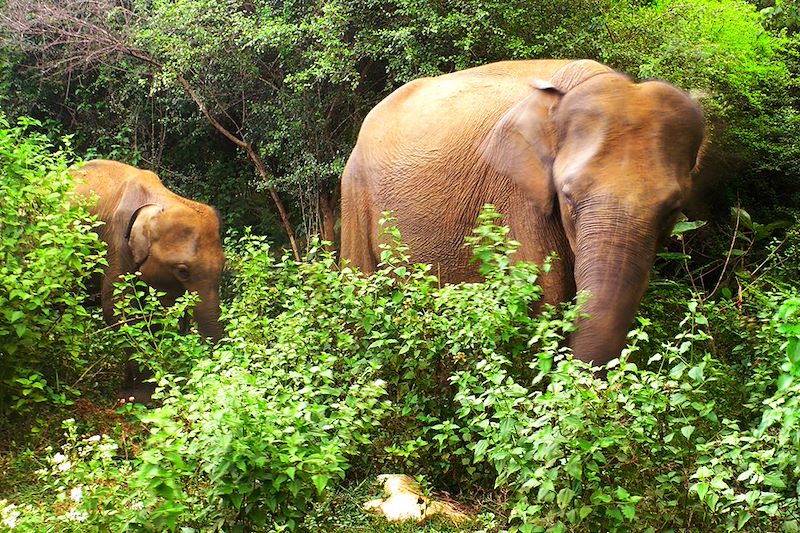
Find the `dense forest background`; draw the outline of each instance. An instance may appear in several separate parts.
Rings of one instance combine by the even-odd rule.
[[[800,531],[800,224],[800,6],[790,0],[570,0],[334,0],[277,2],[258,0],[2,0],[0,16],[0,531],[519,531],[523,532]],[[378,272],[367,278],[340,266],[325,241],[338,242],[339,178],[365,114],[387,94],[409,80],[500,60],[526,58],[591,58],[641,79],[662,78],[690,92],[704,107],[710,140],[686,216],[657,260],[628,346],[603,379],[570,357],[564,342],[580,312],[573,302],[532,316],[528,311],[542,294],[536,283],[541,266],[512,263],[514,244],[488,208],[470,244],[487,275],[485,283],[441,286],[424,266],[409,264],[401,236],[386,222],[387,247]],[[108,328],[87,300],[87,280],[101,268],[104,253],[85,207],[68,199],[70,163],[97,156],[152,169],[177,193],[217,206],[225,222],[227,267],[222,289],[226,338],[213,348],[194,335],[178,335],[177,321],[195,302],[190,295],[168,310],[132,277],[120,284],[119,328]],[[362,511],[361,503],[379,492],[372,480],[389,471],[416,476],[426,494],[446,491],[465,505],[466,523],[432,519],[421,526],[391,525]],[[159,388],[152,406],[114,404],[120,365],[130,356],[152,368]]]
[[[28,0],[10,0],[3,10],[2,106],[7,115],[37,117],[49,135],[73,134],[73,147],[80,157],[104,156],[153,169],[181,193],[219,207],[229,227],[251,226],[280,244],[290,245],[297,236],[296,254],[310,234],[335,242],[339,177],[364,115],[381,99],[404,82],[498,60],[521,58],[589,58],[604,62],[639,79],[663,78],[698,96],[706,111],[713,141],[698,191],[695,213],[700,217],[727,216],[727,208],[737,203],[758,217],[774,218],[797,207],[798,147],[796,5],[791,2],[574,2],[394,1],[278,2],[206,1],[132,2],[72,0],[57,3]]]

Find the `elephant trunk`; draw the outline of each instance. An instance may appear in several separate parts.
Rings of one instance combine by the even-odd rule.
[[[650,267],[654,258],[656,238],[649,225],[639,221],[632,221],[630,217],[607,217],[599,224],[583,224],[576,238],[575,275],[576,291],[588,293],[588,298],[582,310],[589,317],[580,320],[570,342],[576,358],[600,366],[618,356],[626,343],[626,335],[630,328],[637,308],[647,286]]]
[[[209,294],[201,294],[201,300],[194,309],[194,317],[198,325],[198,330],[203,337],[209,337],[215,342],[219,341],[223,336],[224,330],[219,320],[220,316],[219,294],[214,291]]]

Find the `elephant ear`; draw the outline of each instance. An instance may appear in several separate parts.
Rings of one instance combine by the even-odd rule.
[[[152,198],[143,185],[134,181],[129,181],[125,184],[113,213],[108,218],[107,225],[103,228],[105,240],[109,243],[109,250],[124,252],[129,250],[134,265],[125,266],[131,259],[126,257],[128,253],[122,253],[122,271],[129,271],[139,267],[149,253],[149,238],[144,238],[144,223],[147,218],[139,218],[144,208],[153,204]],[[135,232],[133,232],[138,220],[139,224]]]
[[[147,204],[140,207],[133,213],[130,223],[130,229],[127,240],[136,268],[142,265],[150,254],[151,236],[156,222],[163,209],[160,205],[154,204]]]
[[[537,80],[533,82],[534,92],[513,106],[499,119],[479,149],[482,159],[498,172],[507,177],[533,202],[540,215],[547,216],[552,212],[555,192],[551,174],[552,166],[555,155],[555,137],[550,117],[550,109],[557,103],[561,96],[561,92],[548,82]]]

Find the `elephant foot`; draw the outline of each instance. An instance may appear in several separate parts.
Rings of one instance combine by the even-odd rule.
[[[134,403],[147,404],[151,403],[153,394],[156,387],[154,383],[140,383],[130,386],[124,386],[117,395],[118,404]]]
[[[126,363],[123,384],[117,396],[119,404],[132,403],[149,404],[155,391],[156,384],[147,380],[152,377],[152,372],[146,368],[140,368],[136,361],[130,360]]]

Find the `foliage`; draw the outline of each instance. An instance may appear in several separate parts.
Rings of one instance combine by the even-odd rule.
[[[89,531],[123,531],[142,508],[142,502],[137,499],[138,494],[129,490],[127,481],[132,472],[130,464],[118,460],[120,446],[107,434],[97,434],[86,436],[80,435],[74,418],[63,421],[65,442],[57,452],[47,457],[44,466],[37,472],[43,496],[36,505],[26,504],[16,505],[0,499],[0,515],[5,530],[29,532],[45,531],[82,532]]]
[[[423,477],[430,488],[448,490],[464,500],[480,493],[493,500],[493,508],[468,529],[534,531],[796,531],[800,472],[797,258],[800,240],[796,214],[798,206],[797,6],[787,1],[662,0],[637,2],[345,0],[305,3],[214,1],[50,2],[68,19],[98,25],[105,31],[73,32],[63,47],[65,25],[32,37],[8,26],[11,6],[22,6],[23,20],[41,22],[26,0],[4,2],[0,100],[9,116],[33,114],[41,121],[0,122],[3,175],[0,185],[0,342],[0,412],[26,415],[38,404],[69,404],[90,365],[126,352],[152,369],[160,390],[155,410],[126,405],[122,413],[150,430],[147,442],[138,445],[66,422],[65,444],[42,464],[35,500],[25,501],[0,484],[0,527],[24,531],[227,529],[255,531],[377,529],[384,525],[362,517],[359,503],[340,501],[372,475],[390,468]],[[406,81],[504,58],[590,57],[641,78],[664,78],[701,98],[713,140],[697,181],[726,179],[724,218],[737,193],[741,200],[702,266],[686,241],[659,260],[688,271],[689,279],[656,279],[625,353],[602,381],[562,347],[580,306],[546,307],[539,302],[538,276],[549,267],[512,263],[515,245],[488,209],[470,242],[485,282],[442,287],[427,267],[408,264],[408,251],[388,221],[380,270],[368,277],[342,267],[311,237],[306,262],[277,257],[264,238],[249,235],[229,241],[228,338],[212,350],[195,336],[179,336],[177,323],[193,304],[191,295],[165,311],[152,290],[125,282],[117,309],[124,325],[112,333],[82,308],[86,281],[100,263],[100,247],[84,208],[66,200],[69,145],[57,149],[39,133],[71,132],[80,154],[112,157],[154,168],[179,192],[215,203],[230,226],[258,225],[257,233],[276,232],[269,194],[274,186],[289,199],[294,230],[309,237],[335,218],[337,180],[364,116],[380,99]],[[246,152],[211,124],[203,111],[259,155],[270,179],[261,183]],[[351,522],[324,515],[347,511]]]
[[[763,6],[759,11],[765,18],[768,26],[777,30],[783,30],[793,33],[800,29],[800,8],[796,3],[789,0],[776,0],[772,1],[769,0],[761,2],[757,2],[758,7]]]
[[[678,301],[683,316],[673,329],[656,328],[645,316],[630,336],[629,345],[602,380],[561,346],[578,313],[575,304],[556,308],[540,306],[537,266],[511,262],[516,244],[494,222],[499,215],[487,206],[469,243],[486,282],[440,286],[427,266],[410,265],[396,228],[384,229],[382,263],[370,277],[338,266],[320,244],[306,262],[275,258],[263,238],[249,235],[228,242],[234,298],[225,310],[228,337],[211,350],[197,336],[177,336],[179,318],[191,307],[193,297],[185,297],[171,311],[162,309],[153,290],[129,285],[119,287],[124,324],[112,340],[154,368],[159,406],[150,410],[126,406],[150,431],[146,443],[135,448],[100,437],[80,436],[68,421],[66,445],[50,459],[41,479],[50,497],[36,507],[6,498],[1,515],[23,532],[52,523],[85,530],[178,530],[182,528],[270,531],[333,530],[344,522],[360,528],[369,519],[340,500],[359,481],[387,468],[421,476],[430,489],[447,488],[463,499],[477,492],[503,494],[498,507],[463,527],[495,531],[761,531],[795,527],[799,475],[798,364],[800,297],[789,289],[762,293],[750,286],[758,311],[748,316],[745,308],[702,300]],[[739,343],[730,351],[747,352],[748,364],[731,364],[717,354],[723,341]],[[344,512],[358,517],[332,519],[324,514]]]
[[[158,292],[141,284],[131,275],[118,285],[115,309],[121,324],[118,332],[106,334],[108,344],[123,348],[141,363],[151,367],[160,392],[156,396],[160,406],[148,411],[139,406],[125,406],[124,411],[139,418],[151,431],[142,451],[131,456],[107,451],[100,463],[84,444],[96,439],[75,438],[73,433],[53,464],[64,465],[63,455],[77,459],[77,467],[50,469],[46,480],[54,494],[67,494],[77,486],[86,498],[66,510],[58,499],[40,503],[39,511],[24,505],[10,509],[21,531],[35,531],[40,524],[64,523],[76,530],[123,530],[130,528],[171,532],[182,526],[268,530],[295,529],[312,504],[343,478],[350,461],[366,445],[386,412],[385,383],[376,378],[372,360],[327,350],[300,335],[307,333],[305,321],[314,319],[309,307],[275,322],[276,337],[269,344],[258,343],[260,320],[256,316],[229,329],[229,337],[210,354],[198,335],[179,336],[178,322],[197,298],[185,295],[169,310],[160,305]],[[270,257],[262,241],[256,240],[247,249],[258,257]],[[316,267],[320,282],[328,275],[331,258]],[[119,512],[93,512],[111,507]]]
[[[21,119],[12,127],[5,118],[0,118],[0,161],[2,175],[0,185],[0,284],[0,389],[0,412],[25,412],[38,402],[68,403],[77,393],[71,385],[85,365],[84,354],[85,336],[96,324],[82,305],[86,298],[86,282],[101,266],[101,248],[97,235],[92,230],[97,224],[88,214],[87,209],[68,196],[72,183],[66,171],[70,155],[68,139],[62,148],[56,150],[44,136],[35,130],[41,125],[35,120]]]

